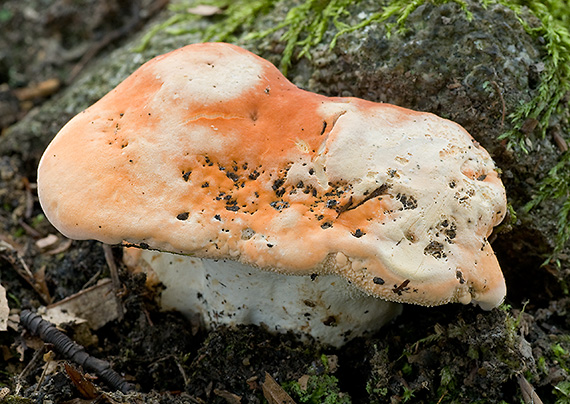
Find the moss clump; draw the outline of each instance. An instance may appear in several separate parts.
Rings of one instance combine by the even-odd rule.
[[[303,3],[290,9],[283,22],[268,30],[261,32],[248,34],[245,39],[255,39],[264,37],[281,29],[286,29],[285,33],[281,36],[281,41],[286,44],[281,58],[280,68],[285,75],[291,63],[291,59],[296,48],[300,48],[299,58],[304,56],[310,58],[310,52],[311,48],[321,43],[331,22],[338,28],[344,28],[348,26],[340,20],[344,17],[348,15],[347,7],[355,1],[350,0],[308,0]]]
[[[544,136],[549,125],[550,118],[560,107],[562,98],[570,89],[570,35],[569,28],[570,13],[568,9],[570,3],[564,0],[539,2],[535,1],[500,1],[500,3],[512,9],[518,16],[522,15],[522,7],[528,7],[540,21],[539,26],[533,26],[519,16],[519,21],[530,35],[535,38],[540,38],[548,54],[543,59],[543,64],[536,96],[531,102],[521,105],[514,113],[509,116],[514,125],[513,129],[503,134],[502,138],[507,139],[511,146],[515,145],[528,152],[528,141],[522,130],[523,126],[529,119],[538,121],[542,136]]]
[[[401,34],[405,33],[405,23],[409,15],[420,6],[427,2],[427,0],[415,0],[411,1],[403,0],[393,0],[387,3],[382,11],[373,14],[365,20],[358,24],[349,26],[343,23],[340,29],[331,42],[331,49],[335,46],[337,39],[342,35],[362,29],[373,23],[378,23],[386,21],[392,17],[397,21],[386,24],[386,31],[388,38],[396,27],[397,33]],[[468,10],[466,2],[462,0],[432,0],[431,2],[437,5],[452,2],[458,4],[465,13],[467,20],[472,20],[472,13]]]
[[[378,340],[373,341],[369,358],[371,368],[366,385],[367,399],[362,402],[383,403],[393,401],[395,397],[402,402],[456,403],[461,402],[499,402],[507,386],[514,384],[513,375],[525,370],[525,365],[517,348],[521,341],[517,319],[505,310],[496,310],[482,316],[476,309],[463,308],[449,308],[450,312],[457,313],[457,320],[441,321],[434,325],[430,334],[428,322],[434,320],[431,316],[428,320],[418,319],[418,314],[434,309],[413,308],[417,313],[405,313],[402,325],[398,330],[390,330]],[[418,324],[426,327],[422,338],[418,339]],[[482,390],[472,386],[484,386]]]
[[[546,201],[551,200],[557,201],[557,227],[556,244],[551,255],[547,257],[545,264],[553,260],[560,267],[560,261],[556,258],[566,245],[570,237],[570,155],[567,151],[560,158],[559,162],[554,166],[537,186],[535,196],[523,208],[523,213],[529,213],[532,209],[536,208]]]
[[[348,15],[346,8],[355,2],[351,0],[307,0],[300,4],[290,8],[284,20],[276,26],[262,32],[251,32],[245,36],[245,40],[262,38],[282,29],[286,29],[280,40],[286,44],[282,56],[280,68],[285,75],[294,53],[300,47],[299,57],[310,57],[310,49],[321,42],[331,23],[339,28],[346,29],[347,25],[341,21],[342,17]],[[187,12],[191,7],[199,4],[219,7],[220,14],[213,23],[203,32],[202,41],[235,41],[237,35],[245,32],[252,27],[257,17],[270,11],[275,7],[279,0],[211,0],[173,5],[170,9],[176,13],[162,24],[158,25],[144,37],[142,43],[135,51],[141,51],[158,31],[165,30],[174,35],[184,34],[194,32],[194,28],[168,28],[180,23],[186,23],[191,26],[190,22],[197,20],[200,16]]]
[[[345,393],[341,392],[338,386],[338,380],[335,376],[325,374],[321,375],[310,375],[302,384],[298,381],[287,382],[283,387],[287,391],[300,403],[317,404],[349,404],[352,402],[349,396]]]
[[[219,15],[214,17],[217,21],[210,25],[202,34],[202,41],[222,41],[231,42],[235,40],[238,33],[244,32],[247,28],[252,26],[257,17],[262,14],[266,13],[274,7],[278,0],[204,0],[198,1],[184,2],[172,5],[168,8],[174,13],[171,17],[164,22],[156,26],[145,35],[142,40],[140,45],[133,50],[136,52],[142,52],[147,46],[152,38],[159,32],[164,30],[173,35],[181,35],[198,32],[193,23],[204,16],[188,11],[193,7],[200,5],[207,5],[219,8]]]

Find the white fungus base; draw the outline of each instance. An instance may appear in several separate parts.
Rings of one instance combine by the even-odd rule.
[[[270,331],[281,332],[292,331],[300,335],[310,335],[320,342],[339,347],[354,337],[365,335],[376,331],[401,312],[401,305],[367,295],[350,285],[346,280],[334,275],[322,275],[312,278],[308,276],[294,276],[265,271],[233,261],[201,259],[151,251],[143,251],[137,264],[147,272],[153,272],[165,287],[161,295],[162,308],[178,310],[190,318],[200,315],[206,327],[210,328],[219,325],[255,324],[267,326]]]

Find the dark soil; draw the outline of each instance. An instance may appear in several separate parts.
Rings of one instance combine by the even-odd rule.
[[[273,335],[261,327],[219,328],[208,333],[177,313],[158,310],[155,292],[146,288],[144,275],[128,273],[121,263],[121,249],[114,248],[115,261],[119,268],[124,319],[112,321],[97,331],[65,327],[66,335],[85,346],[89,354],[107,361],[137,388],[127,396],[114,391],[95,377],[86,376],[86,383],[96,390],[91,396],[65,367],[66,359],[57,354],[49,367],[39,354],[53,349],[15,323],[15,327],[0,333],[0,388],[7,387],[10,394],[0,402],[67,403],[109,402],[164,403],[257,403],[266,402],[261,388],[266,372],[282,384],[297,402],[358,403],[419,402],[423,403],[532,402],[523,393],[531,384],[544,403],[570,402],[570,364],[570,299],[553,271],[541,266],[540,256],[527,257],[522,239],[532,242],[527,235],[519,237],[516,232],[497,241],[499,260],[510,261],[507,278],[510,306],[485,312],[471,306],[451,305],[436,308],[406,307],[402,316],[371,339],[356,339],[341,349],[325,347],[287,335]],[[105,53],[120,45],[127,35],[136,32],[148,15],[164,5],[159,1],[88,0],[6,0],[0,6],[0,130],[4,131],[71,83],[92,54]],[[13,314],[61,300],[108,276],[110,271],[100,242],[74,241],[68,246],[61,237],[55,247],[45,252],[35,242],[57,231],[44,218],[35,193],[36,160],[0,150],[0,282],[6,289]],[[304,391],[296,381],[309,375],[313,388]],[[55,127],[70,118],[62,110],[62,116],[53,118]],[[36,95],[23,97],[22,89],[34,90]],[[48,80],[52,80],[48,90],[41,90]]]

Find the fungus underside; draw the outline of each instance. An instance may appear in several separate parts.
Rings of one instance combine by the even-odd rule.
[[[194,0],[171,5],[172,17],[145,36],[138,50],[142,50],[155,33],[163,29],[174,35],[197,31],[190,23],[204,17],[188,12],[189,7],[206,4],[218,7],[220,11],[219,15],[210,16],[212,23],[202,34],[202,41],[235,41],[238,37],[244,39],[259,39],[282,30],[281,39],[285,46],[279,67],[285,75],[293,58],[311,57],[311,48],[323,42],[329,26],[334,25],[336,32],[329,43],[331,50],[336,45],[338,38],[345,34],[363,29],[373,24],[383,23],[386,30],[386,35],[406,33],[406,18],[419,7],[431,1],[427,0],[388,0],[379,9],[356,24],[349,24],[349,6],[361,0],[304,0],[289,8],[285,18],[280,24],[261,32],[252,31],[255,20],[278,6],[279,0]],[[481,0],[482,7],[500,4],[511,9],[527,33],[534,38],[541,38],[544,42],[545,55],[543,59],[544,69],[540,74],[540,82],[531,101],[520,105],[507,117],[510,122],[509,128],[500,136],[515,153],[534,153],[532,141],[522,131],[524,124],[530,119],[538,121],[539,135],[544,139],[552,113],[560,112],[564,105],[564,97],[570,90],[570,34],[567,28],[570,24],[570,14],[567,2],[563,0],[531,1]],[[548,261],[554,259],[564,248],[570,238],[570,201],[568,184],[570,180],[570,152],[565,152],[560,155],[558,162],[537,185],[534,191],[534,197],[523,206],[523,212],[528,212],[548,200],[558,200],[557,211],[551,214],[556,217],[557,228],[556,245]],[[458,4],[468,21],[473,16],[464,0],[432,0],[431,3],[438,5],[451,2]],[[540,20],[539,26],[530,24],[523,16],[523,7]]]

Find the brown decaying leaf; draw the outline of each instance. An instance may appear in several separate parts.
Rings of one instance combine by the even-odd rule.
[[[0,258],[6,260],[18,274],[21,277],[33,288],[45,304],[49,304],[51,301],[51,295],[45,293],[47,287],[37,282],[35,274],[31,271],[23,257],[23,248],[10,240],[0,235]]]
[[[79,371],[74,367],[68,363],[64,363],[65,369],[69,377],[79,392],[83,397],[88,399],[92,399],[96,398],[98,394],[96,388],[93,383],[89,380]]]

